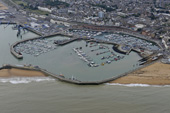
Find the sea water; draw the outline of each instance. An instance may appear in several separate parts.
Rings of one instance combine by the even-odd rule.
[[[123,85],[121,84],[106,84],[94,86],[79,86],[70,84],[49,78],[35,78],[35,79],[24,77],[26,78],[11,78],[6,80],[4,79],[0,79],[0,112],[3,113],[81,113],[129,113],[169,113],[170,109],[169,107],[170,103],[170,97],[169,99],[170,89],[169,91],[170,86],[153,86],[138,84]],[[52,57],[59,57],[54,55],[53,51],[43,55],[35,58],[33,56],[29,61],[28,57],[22,60],[19,60],[12,56],[9,50],[10,45],[16,41],[21,39],[16,37],[17,31],[13,31],[10,26],[4,29],[4,25],[1,25],[0,27],[1,37],[0,46],[1,57],[0,64],[8,63],[11,64],[20,64],[38,62],[34,64],[42,64],[41,67],[48,69],[53,73],[58,67],[64,65],[56,63],[59,61],[54,62],[56,67],[49,65],[47,65],[51,68],[46,67],[45,62],[53,62]],[[59,54],[64,53],[64,49],[67,53],[67,46],[69,47],[73,45],[71,44],[66,46],[62,49],[55,55]],[[31,38],[37,35],[28,32],[23,38]],[[76,62],[77,61],[77,56],[72,53]],[[51,53],[53,56],[49,57]],[[41,59],[41,62],[39,61],[36,60]],[[71,54],[70,53],[64,54]],[[49,60],[46,59],[49,58]]]

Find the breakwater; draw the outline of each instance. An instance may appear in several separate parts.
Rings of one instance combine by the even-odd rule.
[[[6,64],[8,65],[3,65],[0,69],[0,70],[3,69],[10,69],[14,68],[23,70],[38,71],[43,73],[47,76],[53,77],[55,79],[60,80],[60,81],[74,84],[79,85],[98,85],[110,82],[125,76],[137,70],[141,69],[150,65],[158,61],[156,60],[157,61],[153,61],[153,62],[142,66],[133,70],[131,70],[127,72],[120,75],[115,76],[110,78],[99,81],[80,81],[75,79],[65,78],[65,77],[60,75],[54,74],[45,69],[43,69],[37,66],[28,66],[14,65]]]
[[[81,39],[79,38],[72,38],[72,39],[60,42],[60,43],[57,44],[61,46],[62,46],[70,43]]]
[[[113,45],[112,49],[117,52],[122,54],[126,54],[126,52],[124,51],[122,51],[118,49],[118,45],[114,46]]]
[[[31,28],[27,27],[26,27],[23,25],[21,25],[21,26],[29,31],[30,31],[40,36],[43,36],[43,34]]]

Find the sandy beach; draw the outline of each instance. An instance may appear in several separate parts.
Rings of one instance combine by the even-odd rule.
[[[170,85],[170,65],[168,64],[164,64],[160,62],[157,62],[149,66],[138,70],[132,73],[127,75],[127,76],[120,78],[114,81],[109,82],[111,83],[130,84],[141,84],[158,85]],[[0,77],[45,77],[46,75],[41,72],[36,71],[26,70],[13,68],[11,69],[4,69],[0,70]]]
[[[13,69],[4,69],[0,70],[0,77],[42,77],[46,76],[46,75],[40,72],[36,71],[24,70],[12,68]]]
[[[1,2],[0,5],[0,10],[5,10],[9,8],[5,6],[4,6]]]
[[[168,64],[164,64],[160,62],[156,62],[158,63],[155,63],[149,66],[136,71],[132,73],[127,75],[128,76],[123,77],[111,82],[112,83],[129,84],[133,83],[136,84],[142,84],[159,85],[170,85],[170,65]]]

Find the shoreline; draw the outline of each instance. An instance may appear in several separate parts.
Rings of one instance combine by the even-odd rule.
[[[157,86],[170,85],[170,65],[168,64],[164,64],[160,62],[156,62],[148,66],[135,71],[123,77],[117,79],[110,82],[105,83],[107,84],[114,85],[131,86],[148,86],[153,85]],[[21,77],[47,77],[48,75],[38,70],[33,70],[25,68],[26,69],[19,68],[15,68],[16,67],[12,68],[2,69],[0,71],[0,78],[4,78]]]
[[[43,72],[48,75],[60,80],[65,82],[81,85],[100,85],[98,84],[108,83],[109,81],[118,79],[120,77],[125,76],[125,74],[119,75],[117,77],[113,77],[105,80],[100,81],[88,82],[89,81],[85,82],[84,82],[76,80],[71,80],[64,77],[62,77],[58,75],[53,74],[45,70],[41,70],[41,68],[39,72]],[[18,41],[19,42],[15,42],[12,46],[11,44],[12,49],[10,48],[13,52],[13,46],[18,43],[21,41]],[[32,39],[39,38],[41,37],[33,37],[35,38],[31,38],[31,41]],[[11,76],[8,72],[8,76],[10,77]],[[46,37],[50,37],[52,35],[48,36],[44,36]],[[25,41],[25,40],[20,40],[22,41],[20,42]],[[26,75],[24,76],[28,76],[30,75]],[[26,39],[27,40],[30,40],[30,39]],[[23,76],[22,73],[21,76]],[[32,75],[35,76],[37,75]],[[15,54],[14,55],[15,57]],[[19,57],[20,59],[20,56]]]
[[[140,84],[157,85],[170,85],[170,65],[161,63],[162,62],[157,62],[153,64],[143,68],[135,71],[131,73],[126,76],[120,78],[116,80],[110,82],[108,83],[124,84]]]
[[[47,76],[43,73],[38,71],[29,70],[25,70],[21,69],[12,68],[10,69],[1,69],[0,72],[0,78],[4,78],[19,77],[45,77]]]

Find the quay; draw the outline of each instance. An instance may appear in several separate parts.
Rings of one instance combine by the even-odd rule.
[[[21,24],[21,26],[25,29],[34,33],[40,36],[43,36],[43,34],[29,27],[24,26],[26,25]]]
[[[128,49],[127,48],[126,50],[122,48],[126,46],[124,45],[119,45],[117,49],[122,52],[126,54],[127,56],[133,49],[132,48]]]
[[[73,38],[65,41],[59,42],[58,43],[59,46],[63,46],[70,43],[81,39],[79,38]]]

